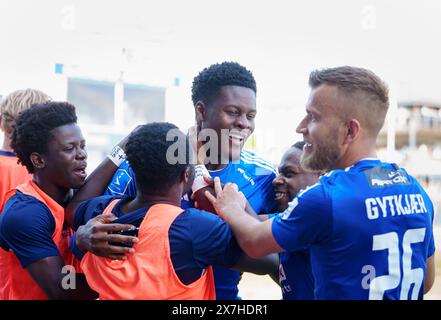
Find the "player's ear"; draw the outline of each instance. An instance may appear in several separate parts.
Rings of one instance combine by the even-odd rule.
[[[45,161],[41,154],[37,153],[38,152],[34,152],[30,154],[30,159],[32,163],[34,168],[37,169],[43,169],[45,166]]]
[[[194,179],[194,168],[191,166],[193,165],[188,165],[184,171],[183,170],[182,176],[182,180],[185,184],[189,184],[193,182],[192,180]]]
[[[206,106],[202,101],[198,101],[195,105],[195,111],[196,123],[199,130],[201,129],[201,124],[206,118],[206,110],[207,112]]]
[[[0,129],[5,132],[6,135],[12,135],[13,127],[12,129],[12,124],[9,122],[5,121],[4,116],[3,118],[0,114]]]
[[[346,130],[345,143],[349,143],[357,139],[360,133],[361,127],[360,122],[356,119],[350,119],[346,125]]]
[[[191,189],[194,179],[194,169],[192,165],[188,165],[186,169],[182,171],[179,177],[179,182],[182,186],[183,188],[182,193],[183,195],[191,191]]]

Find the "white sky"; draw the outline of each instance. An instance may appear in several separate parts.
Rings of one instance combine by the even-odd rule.
[[[189,90],[192,78],[203,68],[213,63],[234,59],[252,70],[258,83],[258,129],[266,131],[261,140],[265,144],[278,139],[281,133],[289,137],[282,138],[281,145],[293,142],[295,125],[302,115],[308,92],[307,77],[311,70],[327,66],[352,65],[367,67],[382,76],[391,86],[398,101],[416,100],[441,103],[441,0],[348,0],[282,1],[278,0],[164,1],[28,0],[1,0],[0,5],[0,95],[22,87],[36,87],[56,96],[57,87],[53,69],[56,62],[63,63],[69,73],[104,80],[115,81],[121,68],[125,68],[125,79],[130,82],[169,86],[177,76],[188,94],[182,103],[191,107]],[[131,58],[124,64],[122,57],[122,48],[128,48]],[[277,133],[271,132],[278,121]]]

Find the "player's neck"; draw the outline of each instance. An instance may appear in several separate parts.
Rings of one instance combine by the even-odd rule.
[[[222,157],[222,156],[218,158],[216,163],[211,163],[205,164],[205,166],[207,169],[212,171],[221,170],[227,167],[231,162],[235,161],[239,161],[240,157],[239,159],[232,159],[228,156]]]
[[[377,158],[377,155],[375,145],[372,145],[368,146],[363,146],[355,148],[353,148],[344,154],[343,156],[340,160],[338,164],[338,169],[344,169],[357,163],[361,160],[367,158]]]
[[[154,194],[143,192],[137,189],[137,194],[135,198],[131,201],[127,203],[122,205],[121,208],[123,212],[130,212],[138,209],[157,204],[167,204],[175,206],[180,206],[182,192],[181,192],[174,187],[172,187],[163,193],[158,193]]]
[[[72,189],[68,188],[62,188],[56,185],[49,181],[45,178],[38,175],[38,173],[34,173],[33,180],[38,187],[51,198],[61,206],[64,207],[68,203],[71,198],[73,194]]]
[[[6,132],[5,134],[2,147],[1,149],[2,151],[13,152],[13,150],[11,146],[11,137],[7,135],[6,136]]]

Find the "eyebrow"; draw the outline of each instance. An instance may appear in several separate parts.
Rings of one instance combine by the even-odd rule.
[[[307,114],[320,115],[320,114],[316,109],[312,108],[308,109],[306,111]]]
[[[281,171],[293,170],[294,172],[297,169],[298,165],[287,165],[283,166],[279,166],[278,170]]]
[[[224,108],[232,107],[237,109],[241,109],[242,107],[237,105],[229,104],[230,105],[225,105]],[[246,113],[250,113],[252,112],[257,113],[257,108],[255,108],[251,110]]]
[[[82,143],[86,143],[86,140],[84,139],[80,140],[71,140],[64,142],[62,142],[60,143],[64,145],[75,144],[79,142],[80,144]]]

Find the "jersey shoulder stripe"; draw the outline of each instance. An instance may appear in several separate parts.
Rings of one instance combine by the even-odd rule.
[[[245,163],[250,164],[254,164],[262,168],[264,168],[276,174],[277,174],[277,172],[275,168],[267,161],[253,153],[249,151],[243,150],[241,154],[241,160]]]

